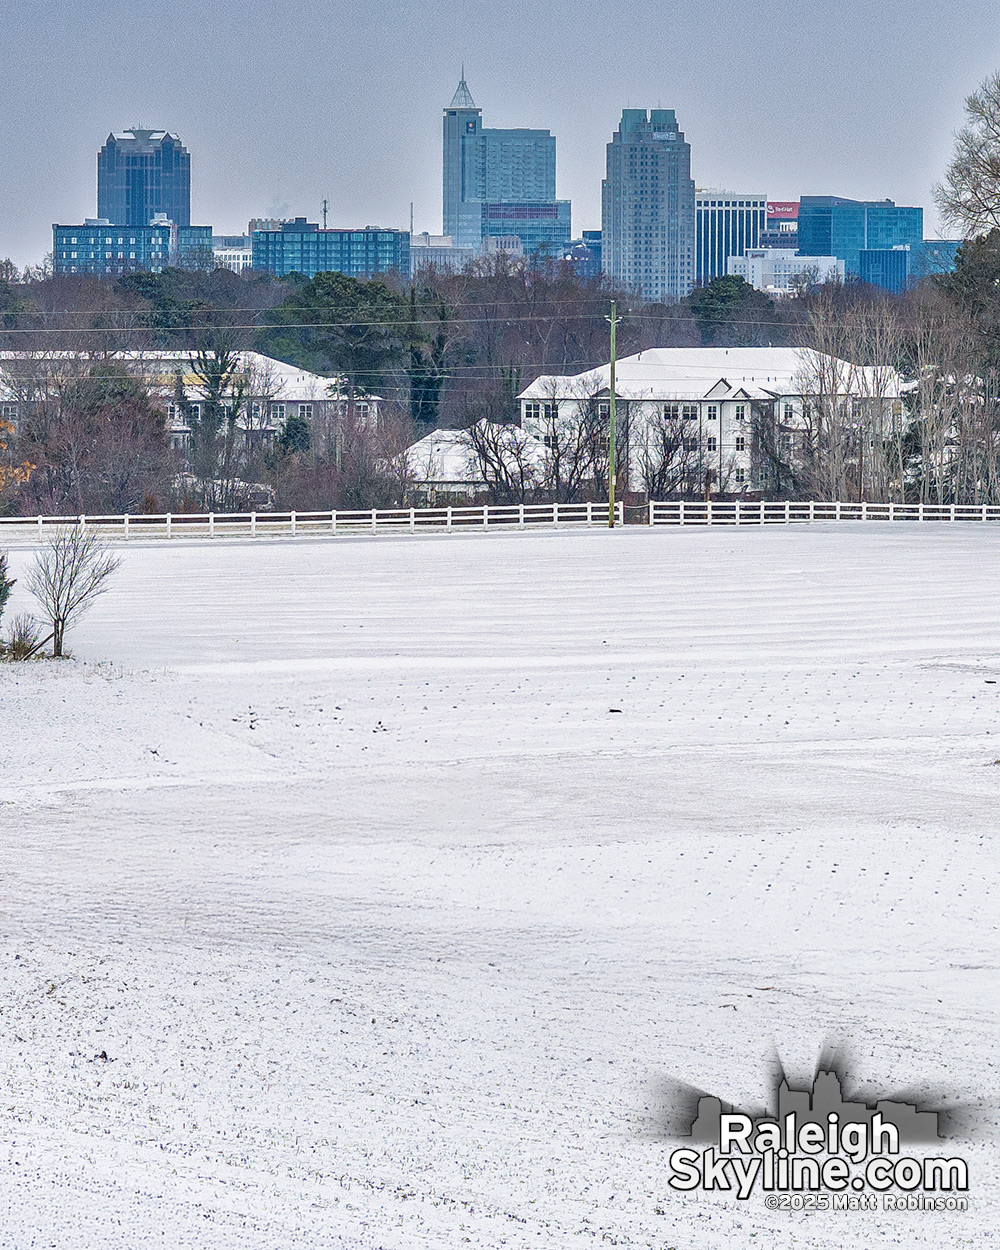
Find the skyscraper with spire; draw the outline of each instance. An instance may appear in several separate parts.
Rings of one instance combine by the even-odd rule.
[[[557,249],[568,243],[571,230],[569,201],[556,201],[556,140],[547,129],[483,129],[481,108],[476,105],[465,79],[463,66],[462,77],[443,118],[443,234],[451,236],[456,246],[479,248],[488,235],[519,235],[527,253]]]

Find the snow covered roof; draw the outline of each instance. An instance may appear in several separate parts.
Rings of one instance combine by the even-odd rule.
[[[247,376],[250,390],[276,400],[293,402],[322,400],[336,394],[341,380],[316,374],[256,352],[242,351],[237,353],[240,372]],[[192,352],[188,350],[117,351],[112,357],[155,388],[173,388],[178,369],[186,387],[198,388],[199,381],[192,368]],[[61,363],[74,363],[84,368],[98,360],[69,350],[39,353],[2,351],[0,355],[0,394],[9,393],[27,365],[38,380],[57,373]],[[9,382],[5,385],[4,372],[11,374]]]
[[[619,360],[616,367],[616,394],[626,399],[770,398],[803,393],[804,379],[813,374],[821,361],[830,367],[831,358],[805,348],[764,347],[714,348],[653,348]],[[518,397],[522,399],[572,398],[596,394],[609,389],[611,368],[607,365],[572,376],[543,376],[536,379]],[[844,387],[854,393],[899,395],[902,380],[895,371],[856,366],[841,361]]]
[[[421,483],[477,486],[486,482],[473,450],[468,431],[439,429],[433,431],[409,447],[406,454],[408,472],[413,479]],[[542,468],[546,455],[545,444],[516,426],[501,426],[498,441],[509,440],[512,455],[516,445],[525,447],[525,458],[537,468]],[[478,424],[482,427],[491,424],[484,420]]]

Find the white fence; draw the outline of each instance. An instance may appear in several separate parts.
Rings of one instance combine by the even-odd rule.
[[[90,516],[68,517],[0,517],[0,545],[14,541],[32,543],[45,540],[46,534],[67,526],[91,530],[108,539],[149,539],[337,535],[479,532],[490,529],[528,529],[538,527],[608,525],[608,505],[599,503],[567,503],[535,505],[454,506],[416,509],[383,509],[321,512],[273,512]],[[616,505],[617,524],[624,523],[621,503]]]
[[[1000,521],[1000,505],[917,504],[801,501],[793,502],[710,502],[681,501],[677,502],[650,502],[648,516],[649,525],[754,525],[802,523],[818,521],[890,521],[894,522],[957,521]]]

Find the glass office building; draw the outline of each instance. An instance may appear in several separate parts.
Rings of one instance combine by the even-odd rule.
[[[408,278],[410,271],[410,235],[407,231],[369,227],[359,230],[323,229],[302,217],[283,223],[277,230],[255,230],[252,235],[253,269],[270,271],[280,277],[296,271],[310,278],[321,272],[339,272],[355,278],[366,278],[394,271]]]
[[[896,206],[892,200],[864,202],[829,196],[802,196],[800,202],[798,221],[798,248],[801,255],[835,256],[843,260],[848,275],[860,276],[860,255],[863,250],[883,250],[923,241],[923,208]]]
[[[190,226],[190,155],[177,136],[164,131],[134,128],[123,132],[110,134],[97,159],[98,195],[98,217],[117,225],[147,227],[158,213],[177,225],[185,227]]]
[[[602,185],[602,264],[604,273],[641,291],[646,299],[673,302],[689,294],[695,283],[696,222],[695,217],[695,188],[690,176],[691,149],[678,127],[674,110],[626,109],[607,149],[607,173]]]
[[[571,240],[571,206],[569,201],[537,202],[502,202],[473,202],[462,206],[462,218],[467,236],[475,236],[477,249],[487,237],[519,237],[525,256],[554,259],[561,256]]]
[[[939,240],[921,240],[921,241],[888,249],[867,249],[860,251],[859,276],[861,281],[900,295],[921,280],[939,274],[949,272],[954,268],[957,251],[961,244],[960,240]]]

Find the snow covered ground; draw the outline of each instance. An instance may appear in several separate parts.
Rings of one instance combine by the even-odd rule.
[[[946,1144],[971,1162],[969,1212],[788,1214],[722,1195],[672,1194],[657,1106],[665,1080],[681,1080],[736,1103],[762,1103],[772,1049],[804,1077],[828,1037],[845,1041],[854,1077],[878,1096],[902,1089],[996,1106],[998,971],[995,837],[1000,797],[1000,530],[989,525],[847,525],[149,545],[127,548],[114,588],[69,639],[76,662],[0,668],[0,949],[0,1246],[3,1250],[433,1248],[985,1246],[1000,1227],[996,1112],[973,1139]]]

